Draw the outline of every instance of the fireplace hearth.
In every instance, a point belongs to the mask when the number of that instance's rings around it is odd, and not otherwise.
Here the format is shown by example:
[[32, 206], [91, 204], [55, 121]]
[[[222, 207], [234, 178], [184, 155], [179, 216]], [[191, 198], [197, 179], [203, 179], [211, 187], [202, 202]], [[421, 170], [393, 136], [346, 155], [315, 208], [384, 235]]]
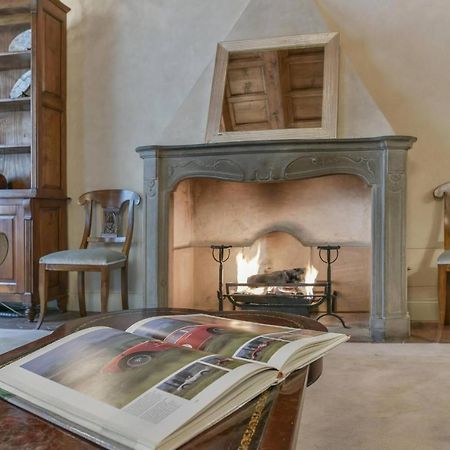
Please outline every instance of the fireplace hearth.
[[[146, 253], [146, 306], [166, 306], [170, 304], [169, 286], [172, 251], [171, 222], [173, 193], [182, 180], [205, 179], [257, 184], [280, 183], [296, 180], [303, 180], [330, 175], [355, 175], [364, 181], [371, 191], [371, 204], [369, 212], [371, 216], [371, 263], [370, 328], [372, 339], [401, 338], [409, 335], [409, 315], [407, 309], [405, 253], [406, 161], [407, 151], [415, 141], [414, 137], [400, 136], [371, 138], [296, 140], [253, 142], [240, 142], [175, 146], [155, 146], [141, 147], [136, 150], [144, 161]], [[333, 243], [342, 244], [339, 240], [321, 239], [315, 246]], [[216, 303], [210, 305], [211, 309], [217, 307]]]

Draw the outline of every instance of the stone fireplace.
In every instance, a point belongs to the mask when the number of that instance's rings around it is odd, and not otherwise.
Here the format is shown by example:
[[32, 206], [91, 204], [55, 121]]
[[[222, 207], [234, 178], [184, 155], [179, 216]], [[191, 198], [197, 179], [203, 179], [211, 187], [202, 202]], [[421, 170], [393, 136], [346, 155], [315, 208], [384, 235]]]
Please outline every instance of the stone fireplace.
[[[353, 246], [353, 259], [368, 261], [370, 293], [370, 329], [373, 340], [403, 337], [409, 335], [409, 319], [406, 294], [405, 235], [406, 154], [416, 138], [399, 136], [373, 138], [296, 140], [139, 147], [137, 150], [144, 162], [145, 218], [146, 242], [146, 305], [150, 307], [171, 305], [173, 299], [183, 297], [183, 266], [190, 263], [187, 249], [196, 248], [200, 258], [206, 259], [209, 244], [226, 243], [239, 248], [252, 246], [259, 238], [270, 244], [284, 245], [307, 256], [315, 245], [334, 244]], [[305, 220], [296, 212], [296, 200], [307, 186], [309, 193], [315, 189], [322, 193], [317, 200], [319, 209], [332, 198], [330, 186], [343, 185], [348, 199], [332, 211], [327, 222], [311, 208]], [[196, 221], [187, 221], [193, 229], [189, 231], [184, 224], [183, 207], [175, 206], [189, 200], [189, 190], [208, 193], [210, 205], [198, 211]], [[225, 220], [223, 229], [217, 226], [223, 213], [229, 219], [240, 206], [239, 225], [232, 235]], [[274, 221], [277, 208], [272, 206], [281, 200], [289, 202], [291, 211]], [[340, 231], [353, 222], [353, 234], [349, 237]], [[174, 265], [177, 267], [177, 279], [173, 278]], [[218, 303], [212, 302], [209, 308], [214, 309]], [[217, 214], [209, 214], [214, 208], [215, 202]], [[357, 271], [354, 276], [365, 276]], [[293, 243], [297, 238], [299, 246]]]

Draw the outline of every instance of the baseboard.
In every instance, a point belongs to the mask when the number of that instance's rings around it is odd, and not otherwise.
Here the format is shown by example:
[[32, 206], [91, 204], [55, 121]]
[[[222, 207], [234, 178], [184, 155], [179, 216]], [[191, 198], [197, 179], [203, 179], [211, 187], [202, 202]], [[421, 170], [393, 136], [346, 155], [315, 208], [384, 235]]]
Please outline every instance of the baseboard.
[[425, 299], [420, 301], [414, 300], [408, 302], [408, 310], [412, 321], [416, 320], [433, 321], [438, 320], [439, 316], [439, 312], [437, 299]]
[[[100, 305], [100, 291], [86, 291], [86, 307], [87, 311], [99, 312], [101, 308]], [[128, 301], [130, 309], [145, 308], [144, 299], [144, 293], [129, 292], [128, 297]], [[120, 291], [110, 291], [108, 302], [108, 311], [122, 310], [121, 301], [121, 295]], [[68, 310], [73, 311], [78, 311], [79, 309], [77, 293], [69, 293]]]

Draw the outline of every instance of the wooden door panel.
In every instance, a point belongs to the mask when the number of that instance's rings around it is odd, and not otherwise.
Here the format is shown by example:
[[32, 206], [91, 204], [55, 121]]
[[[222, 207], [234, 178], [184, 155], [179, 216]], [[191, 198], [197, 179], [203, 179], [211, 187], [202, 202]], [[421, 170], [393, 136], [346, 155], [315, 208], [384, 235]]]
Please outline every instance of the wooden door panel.
[[25, 240], [24, 231], [24, 209], [22, 205], [0, 205], [0, 236], [5, 237], [7, 242], [6, 244], [7, 248], [6, 255], [4, 255], [3, 261], [0, 265], [0, 293], [24, 293], [25, 252], [24, 245]]
[[61, 151], [62, 153], [62, 140], [61, 136], [62, 122], [62, 112], [50, 108], [42, 107], [42, 118], [45, 125], [41, 133], [40, 168], [40, 186], [45, 189], [63, 189], [61, 163], [62, 165]]
[[0, 265], [0, 282], [7, 283], [14, 279], [14, 238], [15, 216], [12, 216], [4, 214], [0, 214], [0, 236], [3, 235], [6, 240], [6, 255], [2, 255], [2, 262]]
[[62, 61], [62, 43], [64, 26], [63, 22], [46, 11], [44, 13], [44, 40], [45, 42], [43, 60], [43, 91], [61, 97], [62, 93], [61, 75]]
[[36, 91], [36, 119], [38, 132], [37, 137], [37, 156], [36, 185], [42, 197], [52, 198], [65, 196], [66, 187], [66, 157], [65, 110], [66, 88], [66, 39], [65, 35], [66, 25], [65, 11], [51, 0], [41, 0], [38, 4], [37, 33], [37, 59], [43, 63], [37, 72]]

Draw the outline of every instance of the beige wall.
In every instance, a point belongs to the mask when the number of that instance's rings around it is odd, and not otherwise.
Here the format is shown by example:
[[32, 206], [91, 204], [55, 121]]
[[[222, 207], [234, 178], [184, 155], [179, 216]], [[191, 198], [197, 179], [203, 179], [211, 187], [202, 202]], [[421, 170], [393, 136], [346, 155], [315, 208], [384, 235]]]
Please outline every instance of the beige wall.
[[[154, 143], [215, 53], [216, 42], [223, 39], [248, 2], [240, 0], [215, 1], [193, 0], [63, 0], [71, 9], [68, 19], [68, 193], [72, 200], [69, 206], [69, 245], [73, 248], [78, 246], [82, 235], [83, 215], [75, 200], [85, 191], [107, 187], [133, 189], [142, 194], [143, 166], [135, 151], [136, 146]], [[144, 307], [143, 206], [137, 210], [134, 243], [130, 252], [130, 307]], [[99, 309], [99, 278], [94, 274], [87, 274], [87, 305], [90, 310]], [[118, 309], [120, 304], [119, 279], [116, 273], [111, 284], [110, 309]], [[69, 309], [77, 309], [76, 283], [72, 275]]]
[[[69, 208], [70, 246], [78, 246], [82, 225], [82, 216], [75, 200], [84, 191], [105, 187], [130, 188], [142, 193], [142, 165], [133, 148], [140, 145], [202, 138], [216, 42], [229, 39], [252, 38], [329, 30], [341, 32], [340, 135], [384, 134], [389, 128], [383, 114], [397, 134], [411, 134], [420, 138], [409, 155], [408, 223], [408, 252], [410, 309], [413, 317], [437, 318], [435, 257], [442, 245], [441, 205], [433, 200], [431, 193], [434, 186], [449, 179], [450, 163], [447, 157], [450, 128], [447, 124], [450, 93], [449, 68], [446, 45], [450, 40], [450, 11], [447, 0], [320, 0], [271, 0], [64, 0], [72, 9], [69, 18], [68, 49], [68, 150], [69, 196], [73, 199]], [[130, 304], [135, 307], [143, 306], [143, 208], [137, 213], [137, 224], [130, 268]], [[94, 308], [93, 294], [98, 294], [98, 282], [89, 284], [88, 306]], [[117, 276], [113, 281], [112, 308], [119, 307]], [[76, 308], [76, 301], [72, 294], [69, 307]]]
[[437, 276], [435, 261], [443, 246], [442, 203], [433, 200], [432, 191], [437, 185], [450, 179], [450, 129], [448, 122], [450, 99], [450, 85], [449, 81], [450, 61], [446, 56], [450, 39], [450, 10], [448, 0], [430, 0], [426, 2], [419, 0], [317, 0], [330, 28], [340, 32], [342, 49], [349, 55], [360, 77], [397, 134], [410, 134], [418, 137], [418, 141], [409, 153], [408, 161], [407, 260], [409, 270], [408, 295], [410, 312], [413, 317], [437, 318]]
[[334, 175], [279, 183], [244, 183], [203, 179], [182, 181], [173, 195], [176, 214], [173, 219], [174, 229], [174, 247], [199, 246], [209, 246], [212, 242], [238, 246], [249, 246], [258, 238], [272, 231], [286, 231], [306, 245], [312, 246], [330, 242], [346, 245], [369, 246], [371, 241], [371, 189], [361, 178], [353, 175]]

